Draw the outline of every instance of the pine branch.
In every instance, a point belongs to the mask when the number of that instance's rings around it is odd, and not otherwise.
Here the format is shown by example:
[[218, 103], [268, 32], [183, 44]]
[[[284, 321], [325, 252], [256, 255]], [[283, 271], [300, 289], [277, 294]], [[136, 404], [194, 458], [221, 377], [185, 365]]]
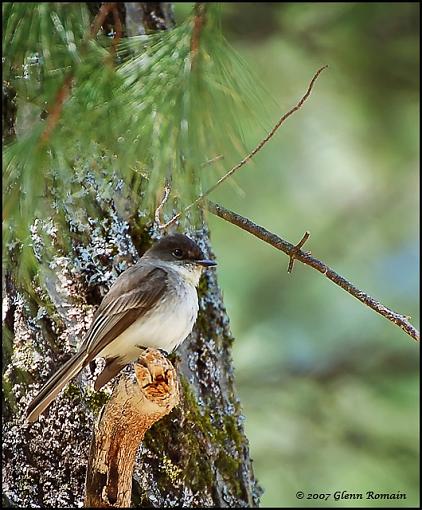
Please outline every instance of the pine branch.
[[195, 65], [196, 59], [199, 49], [200, 41], [200, 37], [202, 29], [206, 21], [206, 10], [207, 6], [206, 3], [198, 2], [195, 5], [195, 13], [193, 21], [193, 28], [191, 42], [191, 57], [192, 67]]
[[91, 29], [90, 34], [93, 39], [97, 34], [109, 13], [112, 12], [115, 7], [117, 7], [115, 2], [104, 2], [94, 19], [91, 25]]
[[274, 135], [279, 128], [290, 116], [301, 108], [310, 95], [314, 85], [321, 72], [329, 66], [325, 65], [316, 72], [311, 81], [305, 94], [295, 106], [282, 116], [264, 139], [248, 154], [237, 164], [219, 179], [214, 185], [209, 188], [194, 201], [186, 207], [183, 211], [178, 213], [174, 216], [165, 224], [160, 227], [161, 229], [165, 229], [177, 220], [182, 214], [187, 212], [193, 207], [201, 202], [220, 185], [237, 171], [251, 160], [266, 144]]
[[[56, 96], [54, 103], [49, 107], [49, 111], [47, 119], [47, 125], [40, 139], [42, 145], [48, 142], [49, 137], [59, 122], [64, 103], [70, 94], [74, 75], [68, 74], [65, 79]], [[101, 7], [95, 18], [91, 26], [89, 37], [94, 38], [97, 34], [107, 16], [111, 12], [113, 13], [116, 30], [116, 36], [113, 40], [113, 51], [115, 54], [117, 45], [122, 35], [122, 25], [119, 16], [116, 2], [105, 2]]]
[[120, 17], [117, 5], [117, 3], [113, 3], [112, 11], [115, 30], [115, 35], [113, 38], [112, 44], [113, 52], [114, 56], [116, 56], [117, 50], [118, 45], [122, 37], [123, 33], [123, 26]]
[[315, 269], [367, 306], [390, 321], [398, 326], [416, 341], [419, 341], [420, 336], [419, 332], [409, 321], [410, 317], [404, 316], [388, 308], [358, 288], [350, 282], [330, 268], [323, 262], [311, 256], [310, 252], [304, 252], [300, 249], [309, 237], [309, 232], [306, 232], [301, 241], [296, 245], [291, 244], [275, 234], [256, 224], [250, 220], [215, 203], [207, 201], [206, 205], [209, 211], [215, 215], [250, 233], [279, 250], [284, 252], [290, 257], [289, 266], [289, 273], [291, 270], [295, 259]]
[[59, 121], [63, 107], [65, 101], [70, 94], [73, 77], [70, 73], [66, 77], [56, 96], [54, 103], [50, 106], [48, 110], [47, 123], [46, 127], [42, 135], [40, 140], [42, 145], [48, 142], [49, 137]]

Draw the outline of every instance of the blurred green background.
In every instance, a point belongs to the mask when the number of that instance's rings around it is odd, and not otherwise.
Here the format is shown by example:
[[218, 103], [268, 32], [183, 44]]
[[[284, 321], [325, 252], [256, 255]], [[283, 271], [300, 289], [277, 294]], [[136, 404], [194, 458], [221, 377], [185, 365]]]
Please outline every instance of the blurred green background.
[[[356, 285], [396, 311], [409, 315], [418, 328], [419, 296], [419, 3], [222, 3], [224, 33], [268, 91], [262, 97], [262, 112], [250, 112], [262, 122], [250, 122], [244, 137], [251, 150], [279, 118], [302, 97], [315, 70], [328, 63], [305, 107], [289, 119], [253, 163], [241, 169], [235, 178], [236, 188], [227, 183], [214, 193], [212, 198], [294, 243], [308, 230], [312, 233], [306, 248]], [[212, 239], [219, 262], [218, 275], [236, 340], [233, 353], [237, 381], [256, 474], [263, 488], [262, 506], [379, 506], [406, 507], [419, 505], [418, 345], [399, 329], [311, 269], [296, 262], [293, 274], [287, 274], [288, 257], [219, 218], [209, 217]], [[327, 493], [336, 491], [405, 493], [407, 500], [390, 500], [332, 501], [298, 500], [294, 495], [297, 491]], [[177, 5], [178, 17], [191, 10], [191, 4]]]

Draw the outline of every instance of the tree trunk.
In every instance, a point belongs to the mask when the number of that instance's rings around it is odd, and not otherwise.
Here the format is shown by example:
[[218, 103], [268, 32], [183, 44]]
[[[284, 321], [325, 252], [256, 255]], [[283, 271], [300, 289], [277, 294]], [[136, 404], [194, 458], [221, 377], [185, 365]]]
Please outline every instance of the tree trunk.
[[[5, 338], [3, 350], [3, 507], [75, 507], [83, 505], [86, 468], [95, 419], [111, 392], [110, 388], [97, 392], [92, 391], [93, 371], [85, 369], [52, 404], [44, 416], [31, 426], [25, 425], [23, 416], [26, 406], [51, 373], [66, 361], [89, 326], [93, 314], [102, 297], [119, 273], [139, 258], [157, 234], [151, 220], [124, 216], [114, 201], [97, 190], [96, 200], [97, 218], [84, 222], [83, 239], [74, 234], [71, 247], [51, 258], [51, 271], [44, 270], [43, 287], [39, 283], [38, 275], [34, 274], [32, 292], [26, 292], [15, 274], [6, 274], [3, 281]], [[132, 489], [132, 505], [136, 507], [250, 507], [258, 505], [260, 490], [253, 475], [239, 402], [234, 387], [234, 377], [230, 351], [233, 340], [215, 272], [207, 271], [199, 287], [200, 312], [193, 333], [170, 358], [180, 380], [180, 404], [171, 413], [160, 420], [147, 432], [136, 456]], [[213, 258], [206, 227], [188, 234], [197, 240], [208, 258]], [[163, 21], [171, 19], [169, 5], [164, 3], [163, 16], [151, 16], [145, 10], [142, 19]], [[7, 134], [14, 133], [14, 111], [5, 118]], [[32, 234], [35, 246], [37, 239], [37, 229], [47, 229], [47, 224], [37, 224]], [[59, 235], [51, 229], [52, 242], [59, 243]], [[131, 7], [144, 8], [148, 5], [140, 3]], [[76, 218], [68, 218], [74, 229]]]

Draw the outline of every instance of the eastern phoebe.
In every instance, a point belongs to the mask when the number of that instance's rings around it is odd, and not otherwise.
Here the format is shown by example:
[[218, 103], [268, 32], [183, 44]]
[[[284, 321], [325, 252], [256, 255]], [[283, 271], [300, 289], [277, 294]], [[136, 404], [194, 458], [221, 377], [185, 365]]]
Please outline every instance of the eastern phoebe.
[[170, 354], [190, 333], [196, 320], [198, 311], [198, 299], [196, 290], [203, 268], [216, 265], [214, 261], [205, 259], [201, 249], [193, 240], [182, 234], [175, 234], [164, 237], [154, 244], [141, 258], [137, 264], [124, 271], [117, 279], [103, 299], [93, 318], [91, 326], [84, 339], [80, 349], [57, 373], [53, 375], [30, 404], [27, 411], [27, 422], [33, 422], [46, 409], [68, 382], [95, 358], [105, 357], [106, 365], [96, 380], [94, 387], [97, 391], [113, 378], [125, 365], [136, 360], [144, 347], [151, 347], [163, 350]]

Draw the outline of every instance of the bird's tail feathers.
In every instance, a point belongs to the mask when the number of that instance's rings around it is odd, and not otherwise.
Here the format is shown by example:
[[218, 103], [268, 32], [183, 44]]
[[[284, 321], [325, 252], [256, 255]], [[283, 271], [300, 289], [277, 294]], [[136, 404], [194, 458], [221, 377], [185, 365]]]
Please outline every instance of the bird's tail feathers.
[[40, 414], [44, 412], [58, 394], [71, 379], [78, 374], [87, 363], [87, 356], [85, 351], [82, 351], [76, 354], [61, 367], [47, 382], [42, 388], [38, 394], [29, 405], [26, 414], [26, 418], [29, 423], [33, 422], [38, 418]]

